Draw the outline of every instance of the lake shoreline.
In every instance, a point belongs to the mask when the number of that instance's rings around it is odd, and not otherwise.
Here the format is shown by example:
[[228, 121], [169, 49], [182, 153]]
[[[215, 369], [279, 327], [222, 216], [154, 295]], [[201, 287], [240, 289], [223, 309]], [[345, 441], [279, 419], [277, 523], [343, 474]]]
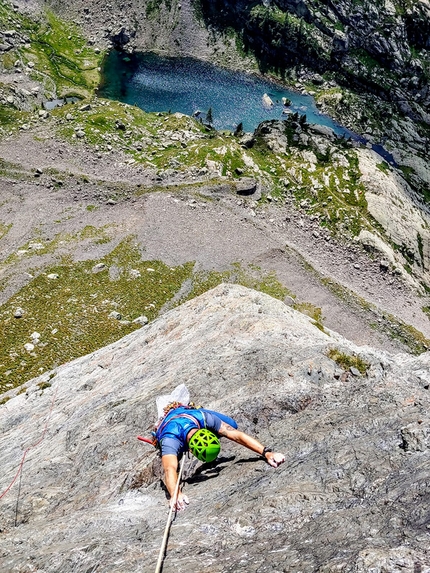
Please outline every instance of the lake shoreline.
[[[187, 56], [177, 57], [164, 55], [158, 51], [129, 53], [113, 50], [106, 55], [103, 62], [100, 83], [98, 92], [100, 96], [135, 105], [148, 112], [178, 112], [204, 120], [210, 109], [213, 121], [208, 122], [216, 129], [233, 131], [241, 123], [245, 132], [253, 133], [261, 122], [274, 119], [283, 120], [287, 114], [296, 113], [306, 116], [307, 122], [328, 127], [339, 137], [350, 138], [358, 144], [370, 147], [391, 165], [396, 165], [394, 158], [379, 142], [375, 143], [341, 125], [330, 116], [320, 112], [313, 97], [304, 88], [300, 90], [282, 81], [276, 76], [232, 69]], [[213, 101], [224, 102], [224, 106], [214, 107]], [[287, 106], [281, 104], [284, 97], [292, 103]]]

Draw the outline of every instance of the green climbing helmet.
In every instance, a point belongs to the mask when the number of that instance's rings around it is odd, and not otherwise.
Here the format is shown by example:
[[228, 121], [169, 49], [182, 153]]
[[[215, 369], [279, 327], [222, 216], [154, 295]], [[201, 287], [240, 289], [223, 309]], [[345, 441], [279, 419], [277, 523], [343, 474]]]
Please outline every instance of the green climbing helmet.
[[193, 455], [203, 462], [211, 462], [215, 460], [220, 451], [220, 442], [217, 436], [212, 432], [206, 429], [199, 429], [193, 434], [188, 443], [189, 449]]

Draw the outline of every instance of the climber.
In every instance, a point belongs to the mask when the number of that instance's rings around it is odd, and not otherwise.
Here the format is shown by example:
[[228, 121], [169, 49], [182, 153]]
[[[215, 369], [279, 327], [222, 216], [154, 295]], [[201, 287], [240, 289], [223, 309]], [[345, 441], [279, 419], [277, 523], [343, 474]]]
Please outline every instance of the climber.
[[286, 460], [283, 454], [273, 452], [271, 448], [265, 447], [254, 438], [237, 429], [237, 425], [234, 420], [223, 414], [202, 408], [197, 408], [174, 402], [164, 408], [165, 416], [160, 420], [154, 436], [155, 441], [161, 450], [162, 462], [166, 487], [170, 495], [170, 506], [177, 510], [185, 509], [188, 499], [179, 488], [177, 499], [173, 499], [177, 479], [178, 459], [184, 452], [189, 451], [201, 461], [210, 462], [215, 460], [220, 451], [219, 437], [225, 437], [261, 455], [271, 466], [276, 468]]

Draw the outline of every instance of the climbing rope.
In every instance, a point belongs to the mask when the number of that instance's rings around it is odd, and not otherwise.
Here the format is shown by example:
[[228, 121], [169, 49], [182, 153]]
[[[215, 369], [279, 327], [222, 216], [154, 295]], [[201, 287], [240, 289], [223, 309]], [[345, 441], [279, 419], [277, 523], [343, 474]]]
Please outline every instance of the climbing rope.
[[[172, 523], [172, 519], [173, 509], [176, 504], [172, 503], [169, 513], [160, 550], [156, 568], [155, 573], [160, 573], [161, 569], [164, 559], [167, 542], [168, 537], [170, 529]], [[177, 480], [173, 497], [173, 501], [177, 499], [178, 492], [185, 460], [185, 456], [184, 454], [181, 464], [180, 469]]]
[[41, 438], [34, 444], [28, 447], [24, 452], [20, 463], [17, 471], [13, 479], [9, 485], [4, 492], [0, 496], [1, 500], [11, 488], [17, 479], [21, 474], [25, 460], [26, 456], [27, 456], [28, 452], [36, 447], [42, 442], [45, 437], [51, 415], [58, 390], [58, 385], [53, 396], [50, 409]]

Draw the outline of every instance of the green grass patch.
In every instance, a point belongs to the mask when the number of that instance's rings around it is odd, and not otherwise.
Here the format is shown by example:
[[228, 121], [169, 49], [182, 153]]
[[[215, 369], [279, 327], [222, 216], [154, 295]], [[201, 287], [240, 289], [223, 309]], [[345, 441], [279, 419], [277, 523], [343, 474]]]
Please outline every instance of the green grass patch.
[[16, 122], [21, 119], [27, 117], [27, 113], [20, 112], [12, 107], [12, 105], [0, 104], [0, 126], [4, 129], [9, 128], [15, 126]]
[[302, 302], [300, 303], [295, 303], [293, 308], [299, 312], [308, 316], [313, 319], [313, 323], [317, 328], [323, 332], [325, 332], [324, 328], [323, 323], [324, 318], [322, 314], [322, 309], [316, 306], [309, 302]]
[[[105, 346], [138, 328], [132, 321], [140, 315], [145, 315], [150, 321], [157, 317], [161, 309], [167, 305], [179, 304], [204, 292], [223, 282], [237, 283], [264, 292], [282, 300], [289, 292], [276, 278], [275, 273], [264, 273], [257, 267], [250, 265], [243, 269], [238, 262], [225, 272], [201, 272], [193, 273], [194, 263], [190, 262], [176, 267], [170, 267], [159, 261], [144, 261], [133, 237], [121, 243], [106, 256], [98, 261], [73, 262], [70, 257], [64, 257], [61, 263], [47, 269], [24, 287], [5, 304], [0, 307], [0, 334], [2, 341], [0, 352], [0, 392], [22, 385], [26, 381], [61, 364]], [[22, 318], [13, 318], [17, 307], [24, 309]], [[182, 293], [181, 287], [189, 282], [191, 286], [187, 293]], [[95, 263], [103, 263], [105, 267], [94, 273]], [[121, 321], [109, 315], [114, 312], [121, 314]], [[85, 233], [92, 236], [93, 231], [87, 227]], [[36, 331], [41, 337], [32, 336]]]
[[110, 242], [112, 239], [109, 233], [110, 228], [115, 225], [111, 224], [99, 228], [88, 225], [78, 232], [74, 234], [66, 233], [58, 233], [52, 240], [47, 241], [40, 237], [36, 229], [34, 238], [29, 241], [18, 249], [17, 252], [13, 253], [6, 259], [5, 264], [11, 264], [19, 260], [23, 257], [41, 256], [54, 252], [60, 247], [69, 244], [80, 242], [86, 240], [91, 240], [96, 244], [102, 244]]
[[398, 168], [401, 172], [402, 170], [403, 175], [407, 181], [410, 181], [411, 176], [415, 173], [414, 169], [412, 167], [404, 165], [399, 165]]
[[251, 264], [244, 267], [239, 263], [233, 263], [230, 268], [223, 271], [201, 271], [194, 273], [192, 287], [186, 298], [188, 300], [200, 295], [222, 283], [238, 284], [264, 293], [278, 299], [283, 300], [287, 295], [291, 295], [290, 291], [279, 282], [274, 272], [266, 273], [256, 266]]
[[350, 355], [340, 351], [340, 350], [333, 348], [328, 351], [327, 356], [335, 362], [339, 366], [345, 370], [347, 370], [352, 367], [356, 368], [363, 376], [369, 367], [369, 364], [357, 355]]
[[[12, 105], [0, 103], [0, 135], [8, 135], [17, 131], [19, 126], [27, 122], [30, 118], [30, 112], [20, 111], [14, 108]], [[0, 174], [4, 174], [3, 169], [4, 161], [0, 161]]]
[[275, 6], [271, 7], [267, 7], [262, 5], [258, 5], [253, 7], [250, 13], [250, 18], [258, 20], [271, 23], [268, 25], [283, 27], [287, 20], [288, 14]]
[[[178, 291], [184, 280], [191, 276], [193, 263], [171, 268], [158, 261], [142, 261], [141, 254], [131, 241], [122, 243], [100, 262], [105, 263], [107, 269], [97, 273], [92, 272], [95, 261], [64, 264], [51, 267], [30, 282], [0, 308], [0, 330], [2, 341], [0, 352], [0, 391], [22, 384], [27, 380], [70, 360], [95, 350], [117, 340], [137, 327], [131, 321], [144, 313], [150, 320], [158, 315], [160, 308]], [[40, 342], [27, 351], [23, 344], [32, 343], [31, 335], [34, 331], [40, 333]], [[17, 306], [24, 309], [24, 316], [18, 320], [12, 317]], [[127, 322], [122, 322], [108, 316], [113, 311], [118, 311]], [[48, 279], [49, 274], [57, 274], [59, 279]]]
[[162, 15], [163, 9], [170, 12], [176, 7], [177, 0], [147, 0], [146, 5], [146, 17], [149, 19], [156, 19]]
[[0, 176], [17, 180], [24, 181], [22, 180], [34, 181], [34, 173], [28, 172], [30, 171], [25, 171], [21, 165], [13, 163], [0, 159]]
[[16, 59], [20, 59], [23, 65], [32, 64], [31, 75], [38, 81], [42, 81], [47, 97], [61, 97], [73, 95], [81, 97], [88, 97], [98, 85], [100, 80], [98, 69], [100, 65], [103, 55], [97, 54], [93, 48], [89, 46], [82, 33], [74, 23], [62, 20], [49, 10], [32, 17], [16, 12], [8, 5], [4, 3], [0, 7], [0, 23], [4, 29], [16, 29], [18, 34], [28, 37], [28, 42], [19, 46], [13, 53], [7, 52], [1, 56], [3, 66], [7, 68], [11, 66]]
[[12, 224], [4, 224], [0, 222], [0, 239], [2, 239], [9, 231], [12, 227]]
[[12, 71], [15, 67], [15, 63], [19, 54], [16, 50], [17, 49], [13, 49], [3, 54], [2, 59], [1, 57], [4, 70], [8, 71]]
[[382, 163], [376, 164], [376, 166], [377, 168], [384, 173], [387, 174], [391, 171], [390, 167], [388, 163], [384, 161], [380, 162]]
[[[129, 161], [155, 168], [161, 173], [167, 170], [181, 172], [193, 169], [207, 169], [207, 161], [217, 162], [222, 175], [238, 178], [237, 170], [241, 169], [242, 175], [253, 174], [244, 161], [243, 152], [237, 140], [231, 134], [218, 132], [214, 130], [209, 132], [197, 120], [177, 114], [158, 114], [146, 113], [138, 108], [117, 102], [97, 98], [88, 101], [92, 108], [82, 113], [76, 105], [69, 105], [51, 111], [54, 118], [61, 120], [58, 133], [70, 141], [80, 141], [76, 136], [77, 130], [84, 132], [85, 142], [98, 147], [99, 151], [107, 151], [111, 149], [120, 149], [130, 157]], [[73, 120], [64, 120], [67, 114], [73, 115]], [[184, 141], [183, 133], [187, 134]]]
[[81, 33], [73, 23], [62, 21], [51, 12], [47, 10], [44, 20], [38, 25], [33, 28], [31, 35], [31, 48], [25, 51], [25, 56], [30, 60], [34, 61], [36, 69], [48, 74], [55, 82], [58, 96], [75, 95], [86, 97], [98, 86], [100, 79], [98, 68], [101, 62], [102, 55], [97, 53], [89, 46]]
[[380, 64], [368, 51], [362, 48], [355, 48], [350, 50], [351, 55], [356, 57], [358, 61], [359, 61], [365, 66], [367, 70], [372, 71], [376, 69], [377, 71], [380, 67]]

